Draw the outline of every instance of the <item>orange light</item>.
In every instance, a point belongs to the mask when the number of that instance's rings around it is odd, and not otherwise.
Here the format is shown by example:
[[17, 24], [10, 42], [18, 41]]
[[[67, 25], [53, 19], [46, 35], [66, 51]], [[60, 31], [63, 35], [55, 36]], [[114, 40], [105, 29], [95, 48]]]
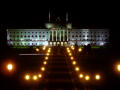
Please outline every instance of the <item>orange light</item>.
[[70, 56], [73, 54], [69, 53], [69, 57]]
[[37, 80], [38, 79], [37, 75], [34, 75], [33, 78], [33, 80]]
[[48, 52], [51, 52], [51, 50], [48, 50]]
[[46, 48], [46, 46], [43, 46], [43, 50], [47, 49]]
[[72, 64], [75, 65], [76, 65], [76, 61], [73, 61]]
[[69, 48], [65, 48], [68, 50], [69, 50]]
[[83, 74], [79, 74], [79, 78], [83, 78], [84, 75]]
[[69, 59], [73, 60], [75, 58], [71, 56], [71, 58]]
[[120, 73], [120, 64], [117, 65], [117, 69]]
[[80, 52], [83, 50], [80, 48], [77, 50]]
[[47, 53], [47, 56], [49, 56], [49, 53]]
[[76, 67], [75, 70], [78, 71], [80, 70], [79, 67]]
[[41, 78], [42, 78], [42, 74], [39, 74], [38, 77]]
[[39, 52], [39, 50], [40, 49], [36, 48], [36, 51]]
[[99, 74], [97, 74], [96, 76], [95, 74], [95, 79], [97, 80], [101, 80], [99, 79], [101, 78]]
[[70, 50], [67, 50], [68, 53], [70, 53]]
[[86, 77], [85, 75], [85, 80], [88, 80], [86, 81], [90, 80], [90, 76], [88, 74]]
[[45, 71], [45, 67], [41, 67], [41, 70], [44, 71]]
[[28, 75], [25, 75], [25, 80], [29, 80], [30, 79], [30, 75], [26, 74]]
[[44, 61], [43, 64], [46, 65], [47, 63], [47, 61]]
[[45, 57], [45, 60], [48, 60], [48, 57]]
[[7, 65], [7, 69], [10, 71], [14, 70], [13, 69], [13, 65], [11, 63]]

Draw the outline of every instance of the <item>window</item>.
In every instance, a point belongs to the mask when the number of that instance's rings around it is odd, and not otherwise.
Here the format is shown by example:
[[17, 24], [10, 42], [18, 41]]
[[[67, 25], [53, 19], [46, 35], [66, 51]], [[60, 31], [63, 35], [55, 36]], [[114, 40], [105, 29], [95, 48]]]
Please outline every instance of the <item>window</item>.
[[78, 35], [75, 36], [78, 37]]
[[71, 36], [74, 37], [74, 35]]
[[107, 37], [107, 35], [104, 36]]
[[81, 35], [78, 36], [81, 37]]
[[41, 35], [38, 36], [41, 37]]

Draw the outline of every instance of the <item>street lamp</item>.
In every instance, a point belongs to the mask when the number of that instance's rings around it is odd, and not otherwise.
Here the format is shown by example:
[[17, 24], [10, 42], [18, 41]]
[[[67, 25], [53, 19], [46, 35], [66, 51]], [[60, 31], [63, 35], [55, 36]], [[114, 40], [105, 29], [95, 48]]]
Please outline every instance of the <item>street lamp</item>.
[[75, 67], [75, 71], [79, 71], [80, 70], [79, 67]]
[[75, 58], [71, 56], [70, 59], [73, 60]]
[[37, 75], [34, 75], [33, 78], [33, 80], [37, 80], [38, 79]]
[[99, 74], [97, 74], [96, 76], [95, 74], [95, 79], [97, 80], [101, 80], [99, 79], [101, 78]]
[[80, 48], [77, 50], [80, 52], [83, 50]]
[[79, 78], [83, 78], [84, 75], [81, 73], [80, 75], [79, 73]]
[[86, 81], [90, 80], [90, 76], [88, 75], [86, 75], [85, 78], [85, 80], [88, 80]]
[[36, 48], [36, 51], [39, 52], [39, 50], [40, 49]]
[[7, 65], [7, 69], [10, 71], [14, 70], [13, 69], [13, 65], [11, 63]]
[[45, 60], [48, 60], [48, 57], [45, 57]]
[[47, 61], [44, 61], [43, 64], [46, 65], [47, 63]]
[[120, 64], [117, 65], [117, 69], [120, 73]]
[[25, 75], [25, 80], [29, 80], [30, 79], [30, 75], [26, 74], [28, 75]]
[[42, 78], [42, 74], [39, 74], [38, 77], [41, 78]]
[[75, 65], [76, 65], [76, 61], [73, 61], [72, 64]]
[[41, 70], [44, 71], [45, 71], [45, 67], [41, 67]]

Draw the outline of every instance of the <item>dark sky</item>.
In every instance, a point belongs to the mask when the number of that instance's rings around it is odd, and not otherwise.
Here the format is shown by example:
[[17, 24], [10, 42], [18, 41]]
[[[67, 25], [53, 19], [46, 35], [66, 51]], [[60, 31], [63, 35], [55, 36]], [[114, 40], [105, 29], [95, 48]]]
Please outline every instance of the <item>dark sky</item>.
[[57, 17], [60, 17], [62, 22], [65, 22], [65, 15], [67, 11], [69, 14], [69, 19], [72, 23], [74, 28], [75, 27], [79, 27], [84, 28], [89, 27], [108, 28], [112, 28], [113, 24], [117, 21], [118, 16], [119, 16], [116, 8], [112, 8], [112, 6], [108, 4], [107, 3], [103, 5], [102, 3], [96, 4], [85, 3], [81, 3], [79, 2], [78, 4], [76, 3], [64, 4], [64, 2], [62, 3], [57, 2], [55, 3], [45, 3], [31, 4], [27, 3], [23, 5], [24, 4], [18, 3], [20, 4], [7, 4], [4, 6], [3, 6], [1, 11], [2, 15], [1, 17], [2, 19], [2, 24], [8, 27], [23, 27], [30, 28], [28, 27], [38, 28], [44, 26], [44, 23], [48, 22], [48, 12], [50, 9], [51, 13], [51, 21], [55, 21]]

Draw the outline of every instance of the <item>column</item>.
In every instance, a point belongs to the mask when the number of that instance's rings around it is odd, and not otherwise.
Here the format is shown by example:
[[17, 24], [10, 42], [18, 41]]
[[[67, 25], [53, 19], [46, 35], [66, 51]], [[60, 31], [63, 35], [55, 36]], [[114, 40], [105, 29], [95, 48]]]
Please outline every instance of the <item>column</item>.
[[52, 29], [52, 42], [53, 40], [54, 36], [53, 38], [54, 33]]
[[59, 36], [61, 42], [61, 30], [59, 30], [60, 34], [60, 38]]
[[56, 31], [56, 42], [57, 40], [57, 29]]
[[48, 33], [48, 41], [50, 41], [50, 30]]
[[63, 41], [65, 41], [65, 30], [63, 30]]
[[67, 30], [67, 42], [68, 40], [68, 28]]

